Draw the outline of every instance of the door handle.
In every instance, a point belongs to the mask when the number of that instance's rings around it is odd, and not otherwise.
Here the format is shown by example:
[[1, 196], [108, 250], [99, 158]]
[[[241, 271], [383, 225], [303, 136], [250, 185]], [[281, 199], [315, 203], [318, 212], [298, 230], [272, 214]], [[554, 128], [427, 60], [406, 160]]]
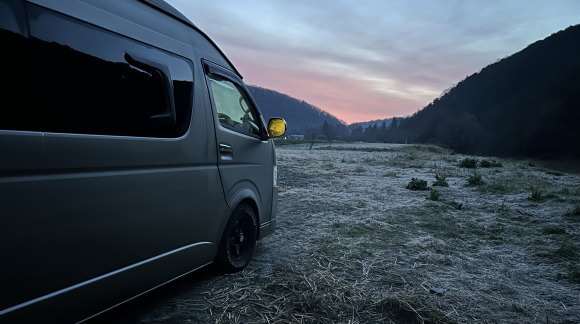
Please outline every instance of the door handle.
[[231, 155], [233, 155], [233, 150], [232, 146], [225, 144], [220, 143], [219, 148], [220, 154]]

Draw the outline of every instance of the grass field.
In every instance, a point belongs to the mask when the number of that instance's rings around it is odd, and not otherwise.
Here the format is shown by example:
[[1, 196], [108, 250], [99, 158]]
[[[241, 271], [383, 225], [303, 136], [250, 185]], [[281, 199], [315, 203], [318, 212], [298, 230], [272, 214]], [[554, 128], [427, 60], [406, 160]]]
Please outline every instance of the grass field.
[[458, 155], [435, 146], [336, 143], [331, 146], [317, 142], [311, 150], [308, 144], [285, 145], [278, 148], [279, 192], [278, 228], [275, 234], [259, 243], [254, 260], [246, 270], [238, 274], [216, 277], [197, 283], [191, 292], [172, 297], [162, 306], [146, 313], [140, 320], [146, 322], [173, 320], [178, 322], [253, 323], [580, 323], [580, 176], [542, 168], [531, 162]]

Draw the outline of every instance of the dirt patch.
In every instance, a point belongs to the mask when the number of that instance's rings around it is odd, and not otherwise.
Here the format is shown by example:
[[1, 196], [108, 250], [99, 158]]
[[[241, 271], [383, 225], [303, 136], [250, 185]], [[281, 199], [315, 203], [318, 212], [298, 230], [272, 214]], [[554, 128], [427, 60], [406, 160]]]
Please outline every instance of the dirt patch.
[[[279, 193], [279, 224], [275, 234], [259, 242], [253, 263], [242, 273], [201, 280], [191, 290], [171, 296], [151, 310], [145, 311], [133, 320], [142, 322], [285, 323], [451, 323], [482, 322], [488, 323], [557, 322], [580, 322], [580, 272], [578, 243], [580, 235], [580, 176], [562, 172], [553, 172], [526, 162], [496, 159], [502, 166], [490, 167], [460, 168], [460, 161], [466, 157], [433, 146], [362, 144], [316, 145], [310, 151], [307, 144], [278, 147]], [[413, 178], [427, 181], [427, 191], [405, 189]], [[448, 186], [432, 186], [443, 177]]]

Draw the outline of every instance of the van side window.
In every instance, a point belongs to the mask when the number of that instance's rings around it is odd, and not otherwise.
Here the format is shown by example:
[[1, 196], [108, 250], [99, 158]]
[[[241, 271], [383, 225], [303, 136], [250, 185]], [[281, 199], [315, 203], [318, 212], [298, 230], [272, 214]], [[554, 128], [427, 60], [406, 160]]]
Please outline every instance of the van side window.
[[9, 103], [0, 105], [0, 129], [65, 133], [171, 138], [183, 135], [188, 128], [192, 109], [192, 70], [190, 62], [182, 58], [79, 21], [53, 13], [48, 19], [46, 28], [32, 26], [30, 39], [4, 30], [0, 31], [4, 48], [1, 61], [12, 66], [3, 70], [4, 78], [16, 88], [26, 89], [26, 96], [11, 90], [3, 100]]
[[257, 136], [260, 136], [259, 118], [251, 107], [243, 92], [239, 90], [237, 86], [232, 82], [211, 74], [208, 78], [215, 106], [220, 124], [225, 127], [245, 134]]

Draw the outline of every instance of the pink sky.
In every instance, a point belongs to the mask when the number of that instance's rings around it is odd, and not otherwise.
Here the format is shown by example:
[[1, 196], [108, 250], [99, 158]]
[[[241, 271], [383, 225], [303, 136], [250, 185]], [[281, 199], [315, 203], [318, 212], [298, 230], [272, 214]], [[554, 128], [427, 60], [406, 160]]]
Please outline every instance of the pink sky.
[[464, 1], [448, 0], [431, 1], [417, 0], [343, 0], [339, 1], [283, 0], [231, 0], [209, 1], [167, 0], [214, 40], [242, 74], [246, 83], [274, 90], [308, 102], [334, 115], [348, 123], [409, 115], [422, 108], [446, 90], [467, 76], [500, 59], [521, 50], [531, 43], [578, 22], [580, 15], [580, 0], [527, 0]]
[[[339, 78], [309, 71], [300, 70], [296, 71], [290, 70], [272, 72], [268, 70], [260, 69], [260, 62], [241, 60], [233, 61], [244, 77], [245, 82], [251, 85], [256, 85], [278, 91], [307, 102], [329, 112], [348, 123], [406, 115], [423, 107], [431, 98], [424, 98], [428, 101], [423, 101], [399, 98], [375, 91], [370, 90], [362, 84], [356, 83], [344, 78]], [[389, 116], [384, 115], [388, 111]]]

